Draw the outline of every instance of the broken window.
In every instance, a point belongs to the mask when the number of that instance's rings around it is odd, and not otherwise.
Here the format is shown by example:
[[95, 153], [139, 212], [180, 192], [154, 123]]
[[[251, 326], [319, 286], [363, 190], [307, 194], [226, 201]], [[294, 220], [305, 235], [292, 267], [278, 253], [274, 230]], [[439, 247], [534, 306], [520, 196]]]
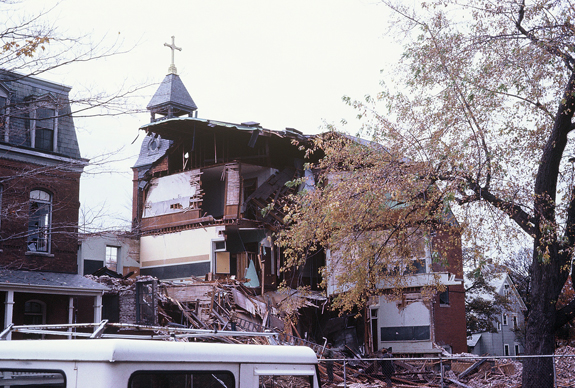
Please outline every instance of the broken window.
[[156, 320], [155, 281], [144, 281], [142, 282], [137, 282], [136, 291], [136, 320], [138, 324], [151, 325], [156, 325]]
[[128, 385], [129, 388], [235, 388], [235, 379], [233, 374], [229, 371], [217, 370], [219, 371], [157, 371], [135, 372], [130, 378]]
[[50, 249], [51, 218], [52, 204], [52, 195], [46, 191], [40, 190], [34, 190], [30, 192], [30, 206], [27, 245], [27, 250], [30, 252], [40, 252], [49, 253]]

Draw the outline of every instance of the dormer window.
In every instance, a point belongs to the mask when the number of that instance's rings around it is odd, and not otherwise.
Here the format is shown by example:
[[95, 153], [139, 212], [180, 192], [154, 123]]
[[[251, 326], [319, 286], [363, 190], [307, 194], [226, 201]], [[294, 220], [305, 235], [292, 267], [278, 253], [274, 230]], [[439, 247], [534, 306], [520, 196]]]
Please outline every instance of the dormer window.
[[56, 109], [38, 108], [36, 111], [35, 145], [35, 148], [47, 151], [54, 151], [54, 142], [56, 115]]
[[9, 102], [9, 94], [7, 90], [0, 83], [0, 141], [8, 141], [8, 128], [9, 120], [8, 118], [9, 112], [8, 106]]
[[28, 115], [29, 119], [26, 122], [26, 127], [29, 131], [30, 147], [45, 151], [57, 151], [58, 123], [58, 110], [54, 99], [50, 94], [37, 99], [30, 103], [30, 110]]

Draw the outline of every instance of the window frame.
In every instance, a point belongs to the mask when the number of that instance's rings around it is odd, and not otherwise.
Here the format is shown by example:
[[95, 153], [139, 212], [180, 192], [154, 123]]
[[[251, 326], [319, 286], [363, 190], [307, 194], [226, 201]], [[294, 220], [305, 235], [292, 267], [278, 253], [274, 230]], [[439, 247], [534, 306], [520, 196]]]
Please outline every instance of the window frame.
[[[31, 190], [29, 195], [28, 230], [26, 244], [27, 253], [38, 254], [50, 254], [51, 252], [52, 219], [53, 203], [53, 194], [49, 191], [40, 188]], [[34, 214], [41, 210], [41, 208], [47, 208], [47, 211], [45, 215], [45, 226], [38, 225], [38, 223], [44, 215], [43, 213]], [[40, 239], [45, 240], [45, 249], [40, 249], [38, 248]], [[36, 220], [36, 226], [35, 233], [30, 224]], [[33, 204], [39, 204], [36, 210], [33, 211]], [[35, 248], [31, 249], [34, 245], [34, 236], [37, 235], [36, 240]], [[41, 198], [42, 193], [50, 198], [48, 199]], [[40, 193], [37, 198], [33, 198], [34, 193]], [[41, 234], [46, 236], [41, 238]], [[46, 230], [42, 230], [43, 227]]]
[[[24, 311], [23, 313], [24, 317], [24, 321], [26, 322], [26, 317], [41, 317], [41, 322], [39, 323], [25, 323], [27, 325], [41, 325], [46, 324], [46, 316], [47, 314], [46, 303], [40, 300], [32, 299], [28, 300], [24, 303]], [[30, 312], [26, 310], [26, 307], [31, 303], [38, 304], [41, 308], [41, 312], [40, 313]]]
[[450, 301], [449, 286], [446, 286], [446, 290], [438, 294], [440, 307], [449, 307], [450, 305]]
[[212, 375], [216, 374], [221, 375], [226, 375], [231, 377], [233, 383], [232, 387], [236, 387], [236, 377], [232, 371], [228, 370], [221, 369], [215, 370], [201, 370], [139, 370], [132, 373], [129, 378], [128, 383], [128, 388], [132, 388], [135, 380], [140, 376], [144, 376], [149, 378], [152, 374], [160, 376], [161, 375], [167, 376], [172, 375]]
[[[107, 268], [117, 272], [118, 268], [118, 264], [120, 255], [121, 248], [120, 246], [112, 245], [106, 245], [106, 248], [104, 262], [104, 266]], [[111, 260], [113, 255], [109, 254], [109, 248], [110, 250], [110, 254], [114, 249], [115, 251], [115, 260]]]
[[[29, 107], [28, 118], [26, 121], [26, 127], [29, 131], [30, 141], [30, 147], [41, 151], [52, 152], [58, 152], [58, 124], [59, 108], [55, 98], [49, 94], [47, 95], [36, 98], [29, 102]], [[39, 147], [36, 141], [39, 134], [36, 130], [51, 131], [51, 145], [50, 149], [42, 148]], [[38, 115], [39, 110], [49, 110], [53, 111], [53, 117], [39, 118]], [[38, 125], [43, 121], [49, 120], [53, 120], [52, 125], [52, 129]]]
[[0, 141], [9, 142], [10, 113], [10, 108], [11, 98], [9, 90], [5, 86], [0, 83], [0, 98], [4, 99], [4, 106], [0, 105], [0, 134], [3, 130], [3, 138], [0, 138]]

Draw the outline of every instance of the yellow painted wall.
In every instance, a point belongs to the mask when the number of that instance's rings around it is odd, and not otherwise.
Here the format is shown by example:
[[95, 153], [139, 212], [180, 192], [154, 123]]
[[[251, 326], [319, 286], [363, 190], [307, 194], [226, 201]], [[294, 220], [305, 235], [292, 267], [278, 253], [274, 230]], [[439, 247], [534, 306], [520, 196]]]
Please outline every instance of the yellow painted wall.
[[207, 261], [211, 260], [212, 240], [219, 238], [218, 231], [223, 228], [218, 226], [212, 227], [202, 228], [167, 234], [144, 236], [140, 238], [140, 259], [141, 267], [146, 267], [175, 264], [181, 264], [194, 262]]

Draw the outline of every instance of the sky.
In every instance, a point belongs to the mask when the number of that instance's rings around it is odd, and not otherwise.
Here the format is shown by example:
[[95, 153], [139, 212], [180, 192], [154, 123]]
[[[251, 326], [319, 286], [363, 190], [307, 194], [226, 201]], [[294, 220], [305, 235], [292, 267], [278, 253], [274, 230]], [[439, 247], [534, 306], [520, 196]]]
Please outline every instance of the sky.
[[[143, 112], [110, 117], [74, 118], [82, 155], [97, 164], [87, 168], [81, 180], [81, 211], [89, 218], [97, 216], [97, 224], [104, 228], [129, 227], [132, 197], [132, 173], [130, 168], [135, 162], [144, 133], [138, 128], [151, 120], [145, 108], [159, 84], [167, 73], [171, 60], [171, 50], [163, 45], [175, 37], [175, 45], [183, 49], [174, 53], [178, 73], [198, 107], [198, 117], [236, 123], [256, 120], [266, 129], [281, 130], [287, 127], [295, 128], [306, 134], [320, 133], [325, 123], [335, 124], [341, 129], [353, 133], [360, 126], [354, 119], [356, 113], [342, 102], [343, 95], [361, 99], [367, 94], [375, 95], [380, 89], [379, 82], [386, 78], [387, 71], [399, 58], [402, 49], [388, 34], [388, 9], [377, 0], [293, 0], [288, 2], [272, 0], [173, 0], [169, 1], [129, 0], [63, 0], [59, 2], [24, 0], [22, 4], [27, 10], [56, 5], [48, 14], [61, 33], [83, 37], [103, 46], [118, 43], [126, 53], [101, 60], [74, 65], [43, 75], [46, 79], [72, 86], [74, 92], [102, 90], [111, 93], [133, 85], [146, 86], [133, 95], [130, 103]], [[347, 120], [348, 124], [341, 126], [341, 119]]]

